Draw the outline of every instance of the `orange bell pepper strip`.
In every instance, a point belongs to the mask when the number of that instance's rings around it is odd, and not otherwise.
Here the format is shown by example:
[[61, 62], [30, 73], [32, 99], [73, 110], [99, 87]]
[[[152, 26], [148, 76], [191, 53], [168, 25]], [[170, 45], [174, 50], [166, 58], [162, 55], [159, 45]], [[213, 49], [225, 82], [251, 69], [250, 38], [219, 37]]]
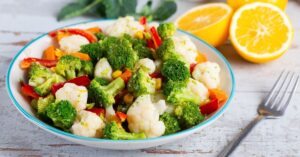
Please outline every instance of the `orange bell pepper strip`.
[[197, 57], [196, 58], [197, 63], [202, 63], [207, 61], [207, 59], [205, 55], [204, 54], [199, 52]]
[[20, 64], [21, 68], [25, 69], [30, 67], [32, 63], [37, 62], [44, 66], [49, 68], [52, 67], [56, 66], [57, 62], [57, 60], [51, 60], [36, 58], [28, 57], [30, 58], [27, 58], [23, 59], [21, 63]]
[[131, 70], [127, 69], [121, 74], [123, 75], [119, 76], [124, 80], [125, 83], [127, 83], [131, 77], [132, 75], [132, 74]]
[[66, 32], [71, 34], [80, 35], [84, 37], [91, 43], [97, 42], [97, 38], [94, 34], [89, 32], [89, 31], [81, 29], [75, 28], [68, 28], [64, 29], [53, 31], [47, 34], [50, 36], [54, 38], [55, 37], [56, 37], [58, 32]]
[[99, 27], [92, 27], [85, 30], [87, 31], [94, 34], [95, 33], [103, 32], [101, 31], [103, 30]]
[[210, 89], [209, 92], [209, 98], [212, 99], [217, 99], [221, 105], [223, 103], [227, 100], [228, 97], [226, 93], [224, 93], [226, 92], [220, 89]]
[[116, 112], [116, 115], [121, 122], [124, 122], [126, 120], [127, 116], [125, 113], [121, 112]]
[[79, 52], [76, 52], [69, 54], [72, 55], [72, 56], [80, 58], [82, 60], [88, 61], [91, 60], [90, 56], [88, 54]]
[[43, 55], [43, 59], [51, 60], [55, 60], [56, 58], [55, 50], [56, 48], [52, 45], [50, 46], [44, 51]]

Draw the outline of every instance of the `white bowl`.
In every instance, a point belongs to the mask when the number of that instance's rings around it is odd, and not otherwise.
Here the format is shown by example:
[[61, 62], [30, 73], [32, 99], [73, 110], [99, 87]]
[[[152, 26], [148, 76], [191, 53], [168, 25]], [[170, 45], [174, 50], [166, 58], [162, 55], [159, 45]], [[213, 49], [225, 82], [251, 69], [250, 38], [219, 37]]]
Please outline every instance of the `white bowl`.
[[[229, 97], [226, 103], [217, 111], [207, 119], [194, 127], [181, 131], [177, 133], [165, 136], [140, 140], [113, 140], [93, 138], [79, 136], [65, 132], [47, 124], [37, 118], [34, 113], [27, 98], [22, 95], [20, 91], [20, 80], [24, 80], [26, 75], [24, 70], [19, 67], [21, 60], [27, 57], [41, 57], [43, 50], [47, 48], [52, 43], [52, 39], [45, 33], [32, 41], [23, 48], [18, 53], [11, 62], [7, 73], [6, 84], [9, 95], [13, 103], [23, 116], [36, 125], [52, 134], [76, 143], [94, 147], [109, 149], [127, 150], [134, 149], [141, 149], [160, 145], [172, 142], [179, 139], [183, 138], [196, 132], [211, 124], [221, 116], [225, 111], [232, 99], [234, 94], [235, 82], [233, 73], [229, 63], [221, 53], [213, 47], [195, 36], [179, 29], [176, 33], [182, 35], [188, 35], [197, 46], [198, 50], [206, 54], [208, 58], [208, 60], [216, 62], [221, 66], [221, 81], [222, 89], [227, 93]], [[93, 21], [86, 22], [65, 26], [67, 27], [86, 28], [96, 26], [103, 28], [105, 28], [115, 20], [95, 20]]]

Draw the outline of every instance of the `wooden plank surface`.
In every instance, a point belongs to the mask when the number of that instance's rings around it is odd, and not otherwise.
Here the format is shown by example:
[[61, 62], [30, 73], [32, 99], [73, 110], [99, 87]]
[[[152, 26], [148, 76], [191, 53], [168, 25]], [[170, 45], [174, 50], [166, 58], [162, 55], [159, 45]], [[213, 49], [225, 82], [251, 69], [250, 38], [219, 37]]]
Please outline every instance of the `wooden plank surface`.
[[[12, 104], [8, 97], [5, 87], [5, 77], [8, 65], [14, 55], [28, 42], [43, 33], [58, 27], [77, 22], [90, 19], [86, 17], [82, 17], [59, 23], [55, 20], [55, 16], [62, 5], [73, 0], [59, 1], [61, 0], [12, 0], [10, 1], [0, 1], [0, 35], [0, 126], [0, 156], [92, 156], [132, 156], [136, 157], [145, 156], [206, 156], [211, 157], [216, 155], [231, 139], [235, 137], [256, 114], [256, 107], [270, 88], [274, 79], [282, 69], [288, 69], [300, 72], [300, 20], [299, 22], [300, 8], [299, 3], [290, 0], [287, 10], [295, 29], [295, 35], [293, 43], [291, 47], [287, 53], [277, 61], [265, 64], [252, 64], [245, 61], [238, 56], [230, 44], [226, 44], [219, 48], [230, 62], [234, 70], [236, 78], [237, 84], [236, 94], [228, 110], [218, 121], [195, 134], [189, 137], [170, 144], [148, 149], [129, 151], [114, 151], [87, 147], [72, 143], [52, 135], [40, 129], [26, 120], [16, 109]], [[283, 119], [263, 121], [245, 140], [232, 156], [238, 157], [243, 156], [273, 156], [277, 157], [286, 156], [296, 157], [300, 156], [300, 116], [299, 114], [300, 92], [298, 91], [294, 100]], [[195, 5], [195, 3], [189, 2], [179, 1], [179, 12], [170, 19], [172, 20], [189, 8]]]

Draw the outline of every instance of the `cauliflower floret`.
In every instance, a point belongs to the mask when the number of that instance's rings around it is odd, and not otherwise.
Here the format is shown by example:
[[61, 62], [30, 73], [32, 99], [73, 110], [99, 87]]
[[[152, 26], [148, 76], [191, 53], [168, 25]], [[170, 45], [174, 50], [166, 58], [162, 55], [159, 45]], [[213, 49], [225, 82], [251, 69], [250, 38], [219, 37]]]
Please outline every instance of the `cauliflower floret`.
[[184, 35], [185, 36], [176, 36], [172, 37], [173, 41], [174, 41], [175, 49], [176, 52], [183, 56], [183, 57], [189, 65], [190, 64], [195, 63], [198, 54], [197, 49], [195, 45], [191, 40], [189, 37]]
[[147, 73], [151, 74], [151, 73], [155, 72], [156, 66], [154, 62], [152, 62], [154, 61], [148, 58], [142, 58], [144, 59], [140, 59], [135, 65], [135, 70], [139, 69], [141, 67], [145, 68]]
[[89, 43], [89, 42], [85, 37], [78, 35], [71, 35], [66, 37], [65, 37], [60, 40], [59, 43], [60, 49], [69, 54], [70, 53], [76, 52], [80, 51], [82, 45], [90, 44]]
[[112, 79], [112, 70], [113, 72], [112, 68], [109, 63], [107, 59], [105, 58], [101, 58], [103, 59], [100, 59], [97, 63], [95, 67], [94, 75], [101, 78], [111, 81]]
[[170, 104], [167, 104], [166, 100], [165, 102], [165, 97], [163, 93], [160, 91], [157, 92], [151, 95], [151, 100], [158, 111], [160, 116], [161, 115], [168, 109], [168, 106], [170, 106]]
[[105, 29], [105, 33], [110, 36], [120, 37], [124, 34], [130, 34], [128, 35], [134, 36], [138, 31], [142, 31], [144, 30], [144, 26], [139, 23], [140, 22], [135, 21], [133, 17], [127, 16], [128, 17], [119, 18], [116, 22], [109, 26]]
[[74, 108], [78, 111], [82, 110], [86, 108], [88, 96], [88, 92], [85, 86], [79, 86], [75, 84], [71, 83], [66, 83], [63, 87], [58, 90], [57, 91], [55, 94], [56, 100], [66, 100], [70, 101], [70, 102]]
[[220, 68], [218, 64], [213, 62], [204, 62], [206, 63], [201, 63], [196, 65], [193, 72], [192, 73], [192, 77], [197, 80], [203, 82], [206, 86], [206, 87], [210, 89], [217, 88], [219, 87], [220, 83]]
[[145, 95], [138, 97], [135, 101], [130, 107], [127, 113], [128, 126], [131, 132], [138, 133], [144, 132], [148, 138], [153, 137], [157, 137], [163, 135], [165, 131], [165, 127], [163, 122], [159, 120], [159, 113], [155, 106], [151, 100], [151, 96], [149, 95]]
[[81, 111], [77, 113], [77, 116], [75, 121], [71, 128], [71, 132], [76, 135], [84, 136], [89, 137], [101, 137], [102, 135], [102, 131], [105, 126], [105, 124], [101, 118], [95, 114], [95, 113], [83, 110], [81, 110]]
[[189, 81], [187, 85], [188, 88], [192, 90], [192, 92], [196, 94], [200, 97], [202, 101], [201, 100], [200, 104], [207, 102], [207, 101], [209, 98], [209, 92], [207, 88], [206, 88], [204, 84], [198, 81], [193, 79], [189, 79]]

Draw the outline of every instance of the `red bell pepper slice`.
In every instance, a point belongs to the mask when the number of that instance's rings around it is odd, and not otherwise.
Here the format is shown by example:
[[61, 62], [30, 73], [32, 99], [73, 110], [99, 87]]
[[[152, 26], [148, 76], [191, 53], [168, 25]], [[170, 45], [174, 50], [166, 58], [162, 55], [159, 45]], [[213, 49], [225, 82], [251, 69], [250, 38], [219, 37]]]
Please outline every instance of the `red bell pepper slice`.
[[103, 115], [104, 117], [105, 113], [105, 109], [101, 108], [94, 107], [90, 109], [87, 109], [87, 111], [92, 112], [98, 115], [99, 116]]
[[36, 99], [40, 97], [40, 95], [35, 92], [33, 87], [27, 84], [23, 84], [21, 88], [21, 90], [23, 94], [32, 98]]
[[200, 105], [200, 110], [202, 114], [208, 115], [214, 112], [219, 108], [219, 104], [218, 99], [211, 99], [213, 100], [209, 100], [211, 101], [206, 104], [201, 106]]
[[157, 48], [161, 45], [162, 41], [161, 38], [160, 38], [158, 33], [155, 27], [154, 26], [150, 28], [150, 30], [152, 37], [153, 42], [155, 46], [155, 48]]
[[152, 40], [147, 40], [147, 47], [150, 48], [155, 49], [155, 46]]
[[90, 84], [90, 80], [88, 76], [84, 75], [86, 76], [81, 76], [67, 81], [62, 83], [54, 84], [52, 86], [51, 90], [52, 94], [55, 94], [57, 90], [58, 90], [63, 87], [66, 83], [73, 83], [79, 86], [88, 86]]
[[124, 122], [126, 120], [127, 116], [125, 113], [121, 112], [116, 112], [116, 115], [121, 122]]
[[197, 64], [198, 63], [194, 63], [190, 64], [190, 73], [192, 73], [193, 72], [195, 67]]
[[44, 66], [50, 68], [48, 67], [52, 67], [56, 66], [57, 62], [57, 60], [51, 60], [36, 58], [28, 57], [30, 58], [26, 58], [22, 60], [21, 65], [20, 63], [21, 68], [25, 69], [30, 67], [32, 63], [37, 62]]
[[59, 32], [67, 32], [71, 34], [80, 35], [86, 38], [91, 43], [97, 42], [97, 37], [93, 34], [86, 30], [84, 30], [76, 28], [68, 28], [66, 29], [56, 30], [49, 33], [47, 34], [52, 37], [56, 37], [58, 31]]
[[145, 16], [141, 16], [143, 17], [140, 17], [139, 22], [141, 25], [146, 25], [147, 23], [147, 18]]
[[154, 78], [163, 78], [162, 74], [157, 72], [155, 72], [149, 75], [151, 76], [149, 77]]

